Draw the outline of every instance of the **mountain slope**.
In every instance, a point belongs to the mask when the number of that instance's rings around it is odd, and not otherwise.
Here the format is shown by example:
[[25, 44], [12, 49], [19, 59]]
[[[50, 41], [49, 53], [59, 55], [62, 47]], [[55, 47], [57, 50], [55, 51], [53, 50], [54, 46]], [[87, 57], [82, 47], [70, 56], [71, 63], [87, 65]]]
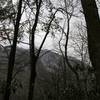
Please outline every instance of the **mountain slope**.
[[[62, 88], [64, 82], [62, 81], [66, 80], [67, 84], [66, 84], [67, 86], [70, 82], [71, 83], [75, 85], [77, 84], [75, 75], [73, 73], [67, 65], [66, 68], [66, 75], [64, 75], [64, 71], [63, 68], [65, 67], [63, 63], [63, 57], [60, 55], [51, 51], [46, 50], [42, 50], [40, 54], [40, 56], [37, 63], [37, 69], [36, 67], [37, 73], [36, 83], [35, 90], [35, 94], [36, 98], [35, 99], [37, 100], [42, 97], [46, 96], [47, 94], [46, 93], [49, 93], [49, 92], [50, 91], [55, 91], [55, 84], [58, 85], [58, 83], [61, 87]], [[15, 95], [14, 93], [11, 98], [13, 99], [11, 100], [26, 100], [27, 98], [28, 89], [29, 79], [30, 72], [29, 59], [29, 51], [21, 48], [17, 48], [16, 57], [16, 59], [14, 71], [13, 77], [14, 75], [14, 81], [15, 79], [20, 83], [21, 81], [21, 83], [17, 88], [18, 88]], [[0, 80], [6, 80], [7, 70], [7, 61], [8, 63], [7, 52], [9, 55], [10, 48], [8, 47], [6, 47], [6, 51], [2, 48], [0, 48]], [[69, 57], [69, 60], [73, 66], [76, 66], [78, 62], [79, 66], [81, 62], [75, 58], [71, 57]], [[80, 77], [84, 78], [84, 76], [81, 72], [80, 75]], [[50, 90], [49, 91], [47, 92], [46, 92], [45, 94], [46, 89]], [[23, 85], [21, 86], [20, 86], [21, 84]], [[40, 95], [41, 93], [41, 97]]]

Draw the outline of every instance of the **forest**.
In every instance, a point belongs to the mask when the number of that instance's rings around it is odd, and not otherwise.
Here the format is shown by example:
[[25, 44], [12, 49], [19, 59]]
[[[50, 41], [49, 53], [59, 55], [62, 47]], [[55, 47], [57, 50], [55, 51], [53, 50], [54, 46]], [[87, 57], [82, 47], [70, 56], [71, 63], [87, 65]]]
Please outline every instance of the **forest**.
[[0, 0], [0, 100], [100, 100], [100, 0]]

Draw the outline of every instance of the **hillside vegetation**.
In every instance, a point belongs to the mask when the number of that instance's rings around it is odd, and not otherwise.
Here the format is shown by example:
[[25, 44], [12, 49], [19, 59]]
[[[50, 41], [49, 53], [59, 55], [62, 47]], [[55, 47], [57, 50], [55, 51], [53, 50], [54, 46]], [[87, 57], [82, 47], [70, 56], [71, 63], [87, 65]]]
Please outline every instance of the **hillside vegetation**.
[[[42, 50], [40, 54], [40, 56], [37, 63], [37, 74], [35, 86], [35, 91], [34, 95], [35, 100], [48, 100], [51, 98], [55, 100], [56, 99], [58, 100], [58, 98], [64, 100], [65, 96], [67, 96], [71, 97], [75, 95], [74, 92], [74, 90], [78, 90], [78, 80], [77, 80], [75, 75], [68, 66], [66, 63], [66, 73], [64, 70], [65, 64], [64, 66], [64, 61], [62, 56], [58, 54], [48, 50]], [[25, 49], [19, 48], [17, 48], [16, 57], [15, 67], [14, 69], [12, 85], [12, 91], [11, 100], [26, 100], [27, 98], [28, 89], [29, 81], [30, 70], [29, 59], [29, 51]], [[7, 66], [8, 58], [10, 47], [5, 47], [5, 50], [4, 48], [0, 48], [0, 87], [1, 97], [2, 97], [4, 90], [5, 83], [7, 72]], [[85, 81], [84, 81], [86, 77], [90, 78], [90, 75], [88, 75], [88, 69], [84, 67], [82, 71], [81, 61], [77, 60], [76, 58], [70, 57], [69, 56], [69, 60], [73, 67], [74, 68], [75, 66], [77, 73], [78, 71], [79, 77], [80, 89], [83, 91], [85, 91]], [[64, 81], [66, 81], [66, 85], [65, 86]], [[86, 89], [89, 90], [89, 89], [90, 88]], [[89, 76], [86, 76], [87, 75]]]

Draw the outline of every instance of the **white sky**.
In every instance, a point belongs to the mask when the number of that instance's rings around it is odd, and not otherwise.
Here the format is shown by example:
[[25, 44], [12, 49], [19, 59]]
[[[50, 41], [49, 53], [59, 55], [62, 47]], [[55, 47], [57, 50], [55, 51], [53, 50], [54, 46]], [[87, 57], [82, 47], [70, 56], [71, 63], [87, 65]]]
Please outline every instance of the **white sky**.
[[[55, 49], [55, 45], [57, 44], [57, 40], [56, 42], [55, 39], [53, 39], [52, 40], [51, 35], [47, 35], [49, 36], [47, 37], [45, 42], [43, 46], [43, 49], [51, 49], [49, 50]], [[35, 40], [36, 44], [36, 47], [40, 47], [38, 46], [40, 45], [45, 34], [42, 32], [39, 34], [41, 36], [36, 36]], [[27, 49], [29, 48], [29, 45], [25, 44], [20, 43], [22, 44], [18, 45], [19, 47], [23, 47]], [[79, 20], [76, 18], [72, 18], [71, 23], [71, 30], [73, 26], [74, 29], [73, 24], [76, 20]], [[25, 35], [23, 43], [24, 42], [29, 43], [29, 39], [27, 38], [26, 37]], [[57, 14], [58, 18], [60, 16], [63, 18], [62, 14], [60, 13]], [[64, 20], [61, 22], [60, 21], [60, 25], [63, 26]], [[22, 20], [25, 20], [25, 13], [22, 18]], [[57, 0], [53, 0], [53, 2], [57, 2]], [[16, 1], [17, 0], [13, 0], [15, 4]], [[70, 51], [72, 52], [71, 48]], [[28, 34], [27, 37], [29, 37]], [[59, 5], [59, 2], [58, 3]], [[45, 12], [46, 14], [46, 11]]]

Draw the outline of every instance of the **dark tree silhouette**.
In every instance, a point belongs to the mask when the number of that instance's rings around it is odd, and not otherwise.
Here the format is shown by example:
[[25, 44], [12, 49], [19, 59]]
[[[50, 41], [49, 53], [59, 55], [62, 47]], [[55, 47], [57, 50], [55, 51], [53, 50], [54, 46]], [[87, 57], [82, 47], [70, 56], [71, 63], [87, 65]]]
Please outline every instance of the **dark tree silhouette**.
[[35, 45], [34, 44], [35, 40], [34, 42], [35, 37], [35, 33], [38, 21], [39, 13], [42, 1], [43, 0], [38, 1], [40, 2], [36, 1], [36, 3], [37, 9], [35, 10], [37, 10], [35, 18], [35, 22], [32, 29], [30, 45], [30, 63], [31, 69], [30, 78], [29, 89], [28, 100], [32, 100], [34, 92], [34, 88], [36, 75], [36, 64], [40, 54], [42, 48], [49, 33], [51, 24], [55, 17], [55, 15], [59, 9], [56, 10], [52, 16], [51, 14], [51, 18], [50, 21], [47, 26], [46, 33], [43, 39], [43, 41], [42, 41], [40, 46], [38, 50], [37, 51], [37, 55], [35, 51]]
[[35, 54], [35, 46], [34, 42], [35, 38], [35, 33], [38, 21], [40, 8], [41, 6], [42, 0], [36, 0], [36, 12], [34, 26], [33, 24], [31, 35], [30, 33], [31, 37], [30, 43], [31, 41], [30, 46], [30, 65], [31, 69], [30, 78], [29, 87], [28, 100], [32, 100], [33, 98], [33, 94], [34, 86], [36, 75], [36, 68], [37, 56]]
[[11, 92], [11, 84], [13, 71], [15, 59], [16, 50], [17, 40], [19, 28], [21, 16], [22, 0], [20, 0], [19, 3], [18, 7], [18, 11], [16, 21], [14, 32], [14, 36], [13, 43], [11, 47], [10, 56], [9, 54], [8, 68], [7, 79], [5, 91], [4, 98], [4, 100], [9, 100], [9, 99]]
[[96, 1], [94, 0], [81, 0], [82, 5], [83, 9], [83, 12], [85, 17], [87, 28], [88, 42], [88, 46], [90, 59], [95, 70], [96, 79], [97, 85], [97, 89], [100, 89], [100, 21], [98, 11], [97, 4], [96, 6]]

